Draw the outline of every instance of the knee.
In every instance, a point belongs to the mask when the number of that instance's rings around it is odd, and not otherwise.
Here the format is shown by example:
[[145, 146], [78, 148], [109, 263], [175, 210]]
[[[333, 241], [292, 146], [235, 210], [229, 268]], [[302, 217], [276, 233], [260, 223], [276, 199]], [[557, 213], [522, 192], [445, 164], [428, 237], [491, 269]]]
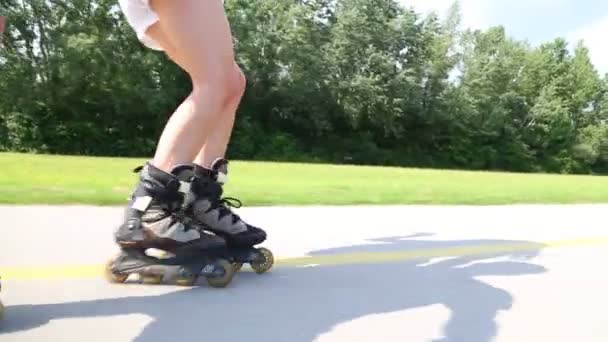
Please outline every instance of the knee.
[[237, 77], [236, 84], [236, 95], [238, 96], [239, 100], [243, 95], [245, 91], [247, 82], [246, 77], [244, 73], [240, 68], [239, 66], [235, 64], [236, 74], [236, 79]]
[[226, 77], [226, 81], [224, 84], [225, 94], [224, 98], [226, 106], [232, 106], [240, 101], [244, 93], [246, 86], [246, 79], [244, 74], [238, 65], [234, 64], [234, 66], [231, 70]]
[[241, 69], [235, 63], [229, 67], [225, 68], [219, 68], [201, 78], [193, 80], [194, 89], [194, 93], [205, 97], [207, 104], [217, 108], [220, 111], [239, 102], [244, 93], [246, 86], [246, 79]]

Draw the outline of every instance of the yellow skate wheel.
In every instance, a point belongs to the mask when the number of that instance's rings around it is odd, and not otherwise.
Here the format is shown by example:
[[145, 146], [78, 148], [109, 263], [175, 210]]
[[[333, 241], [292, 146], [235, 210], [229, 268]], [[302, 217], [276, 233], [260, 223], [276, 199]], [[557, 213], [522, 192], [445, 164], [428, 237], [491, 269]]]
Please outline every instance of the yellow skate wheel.
[[112, 258], [106, 263], [104, 271], [105, 277], [109, 282], [114, 283], [124, 283], [127, 279], [129, 275], [127, 274], [122, 274], [116, 273], [112, 271], [112, 266], [114, 262], [115, 258]]
[[237, 272], [241, 270], [243, 266], [243, 263], [241, 262], [232, 262], [232, 265], [234, 272]]
[[218, 288], [222, 288], [227, 286], [232, 280], [235, 273], [233, 266], [230, 262], [222, 259], [218, 261], [219, 265], [225, 270], [225, 274], [221, 277], [211, 277], [207, 278], [207, 282], [211, 287]]
[[143, 284], [152, 285], [157, 285], [162, 283], [163, 277], [162, 275], [142, 275], [142, 282]]
[[274, 263], [274, 257], [272, 253], [269, 249], [263, 247], [256, 250], [263, 256], [263, 260], [259, 262], [251, 263], [252, 268], [257, 274], [261, 274], [266, 272], [270, 270], [272, 267]]
[[196, 278], [192, 277], [180, 277], [175, 279], [175, 281], [177, 285], [182, 286], [193, 286], [196, 281]]

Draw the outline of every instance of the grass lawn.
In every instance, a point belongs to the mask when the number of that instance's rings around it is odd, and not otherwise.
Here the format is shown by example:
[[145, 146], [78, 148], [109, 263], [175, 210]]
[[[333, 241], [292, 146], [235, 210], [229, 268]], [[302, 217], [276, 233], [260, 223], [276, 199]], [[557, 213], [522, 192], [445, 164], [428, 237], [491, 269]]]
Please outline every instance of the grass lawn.
[[[242, 200], [245, 206], [260, 205], [365, 204], [480, 204], [545, 203], [608, 203], [608, 177], [453, 171], [400, 168], [347, 166], [307, 164], [231, 161], [230, 180], [226, 187], [226, 195]], [[0, 204], [73, 204], [124, 205], [138, 176], [130, 171], [146, 159], [78, 157], [0, 153]]]

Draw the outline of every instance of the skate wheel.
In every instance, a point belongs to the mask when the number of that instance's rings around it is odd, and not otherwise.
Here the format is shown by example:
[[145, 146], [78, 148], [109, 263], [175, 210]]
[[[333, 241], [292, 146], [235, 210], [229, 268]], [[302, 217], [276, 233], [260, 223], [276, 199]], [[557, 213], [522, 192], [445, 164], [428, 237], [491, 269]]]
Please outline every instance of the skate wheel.
[[237, 272], [241, 270], [243, 266], [243, 263], [241, 262], [232, 262], [232, 267], [235, 273], [236, 272]]
[[109, 282], [114, 283], [124, 283], [127, 279], [129, 275], [127, 274], [123, 274], [115, 273], [112, 269], [113, 263], [114, 265], [115, 258], [112, 258], [106, 263], [104, 271], [105, 277]]
[[176, 279], [175, 281], [177, 285], [182, 286], [193, 286], [196, 281], [196, 278], [188, 277], [181, 277]]
[[231, 282], [235, 272], [232, 264], [224, 259], [218, 261], [219, 266], [220, 266], [224, 269], [225, 273], [222, 277], [211, 277], [207, 278], [207, 282], [211, 287], [218, 288], [222, 288], [227, 286]]
[[142, 282], [143, 284], [152, 285], [157, 285], [162, 283], [163, 277], [162, 275], [142, 275]]
[[259, 262], [255, 262], [250, 264], [252, 268], [257, 274], [261, 274], [266, 272], [270, 270], [272, 267], [274, 263], [274, 257], [272, 253], [269, 249], [263, 247], [258, 249], [257, 250], [263, 258], [264, 259]]

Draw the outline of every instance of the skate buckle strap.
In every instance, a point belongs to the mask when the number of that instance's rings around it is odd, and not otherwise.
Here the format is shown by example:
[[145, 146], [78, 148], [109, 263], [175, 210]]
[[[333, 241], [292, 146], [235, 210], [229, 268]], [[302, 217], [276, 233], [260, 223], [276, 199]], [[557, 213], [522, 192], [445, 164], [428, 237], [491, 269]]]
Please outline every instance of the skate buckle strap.
[[136, 210], [142, 212], [146, 211], [153, 199], [152, 197], [148, 196], [139, 196], [141, 197], [136, 197], [131, 207]]
[[191, 193], [190, 192], [191, 188], [191, 184], [189, 182], [181, 181], [180, 180], [179, 192], [185, 194]]

